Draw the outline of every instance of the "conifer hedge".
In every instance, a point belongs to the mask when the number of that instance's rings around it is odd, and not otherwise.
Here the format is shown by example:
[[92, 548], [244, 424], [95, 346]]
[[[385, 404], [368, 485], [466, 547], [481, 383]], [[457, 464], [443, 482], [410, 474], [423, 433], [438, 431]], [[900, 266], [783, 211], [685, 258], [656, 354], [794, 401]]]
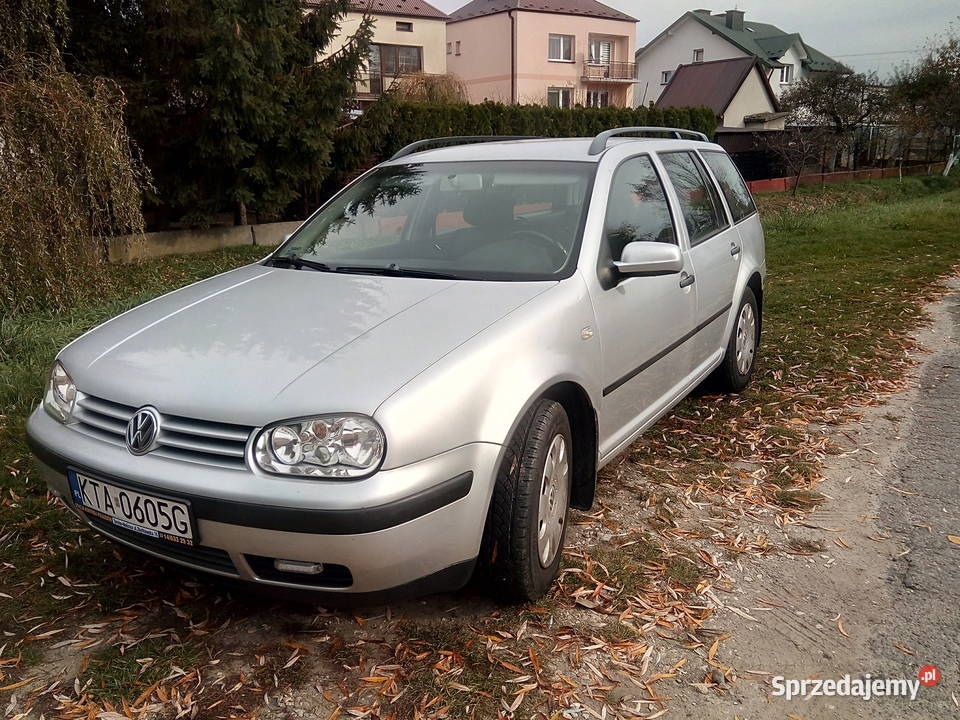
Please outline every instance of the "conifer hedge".
[[562, 109], [536, 105], [508, 105], [491, 102], [476, 104], [444, 104], [404, 102], [387, 96], [370, 106], [361, 117], [339, 131], [332, 160], [333, 180], [338, 182], [355, 171], [392, 154], [408, 143], [425, 138], [464, 135], [509, 135], [551, 137], [589, 137], [611, 128], [629, 126], [653, 126], [676, 127], [700, 131], [712, 137], [716, 124], [715, 114], [707, 107], [661, 109], [655, 108], [584, 108]]

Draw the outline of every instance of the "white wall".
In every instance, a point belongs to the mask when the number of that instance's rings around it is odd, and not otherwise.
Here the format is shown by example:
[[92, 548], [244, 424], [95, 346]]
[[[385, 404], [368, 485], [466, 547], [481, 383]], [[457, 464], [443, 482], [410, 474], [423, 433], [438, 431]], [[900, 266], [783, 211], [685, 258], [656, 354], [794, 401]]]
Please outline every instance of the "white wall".
[[[793, 75], [793, 83], [798, 82], [808, 75], [801, 64], [806, 55], [799, 44], [795, 42], [778, 61], [784, 64], [791, 64], [794, 66]], [[770, 85], [775, 94], [778, 98], [791, 87], [791, 84], [780, 84], [780, 72], [779, 68], [774, 68], [770, 75]]]
[[755, 68], [747, 77], [723, 114], [721, 121], [722, 127], [736, 127], [741, 128], [745, 126], [743, 118], [748, 115], [774, 111], [774, 107], [769, 96], [764, 88], [765, 81], [760, 71]]
[[[446, 24], [444, 20], [374, 14], [374, 32], [372, 42], [386, 44], [416, 46], [422, 47], [423, 71], [427, 73], [444, 74], [447, 70], [447, 57], [445, 52], [446, 34]], [[363, 17], [363, 13], [349, 12], [342, 21], [340, 31], [319, 59], [338, 51], [357, 30]], [[397, 21], [413, 23], [413, 32], [396, 31]]]
[[662, 70], [675, 70], [679, 64], [688, 64], [693, 62], [693, 49], [704, 48], [703, 61], [736, 58], [748, 56], [743, 51], [712, 32], [695, 19], [688, 17], [637, 58], [637, 73], [638, 81], [634, 94], [634, 104], [639, 105], [646, 105], [657, 100], [666, 86], [660, 84]]

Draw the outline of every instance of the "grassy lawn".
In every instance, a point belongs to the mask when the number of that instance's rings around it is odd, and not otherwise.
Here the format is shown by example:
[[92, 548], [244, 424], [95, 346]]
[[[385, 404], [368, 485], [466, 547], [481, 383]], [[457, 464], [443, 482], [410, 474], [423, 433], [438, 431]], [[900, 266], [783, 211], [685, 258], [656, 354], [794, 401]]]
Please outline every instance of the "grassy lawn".
[[[622, 461], [603, 473], [608, 490], [625, 464], [661, 486], [669, 485], [694, 497], [720, 496], [743, 507], [763, 507], [788, 517], [817, 503], [818, 459], [830, 449], [815, 426], [843, 421], [852, 405], [895, 387], [904, 367], [905, 333], [922, 319], [922, 304], [937, 294], [937, 280], [960, 262], [960, 191], [937, 180], [910, 178], [901, 185], [894, 180], [807, 189], [796, 199], [783, 196], [759, 198], [767, 233], [769, 279], [764, 301], [764, 327], [756, 383], [736, 398], [692, 397], [642, 439]], [[209, 633], [239, 613], [238, 605], [205, 594], [200, 586], [97, 539], [52, 502], [31, 466], [23, 434], [24, 420], [37, 402], [52, 359], [59, 348], [90, 327], [163, 292], [262, 257], [264, 248], [250, 247], [107, 268], [113, 290], [109, 297], [92, 297], [66, 313], [0, 318], [0, 707], [12, 692], [39, 691], [40, 679], [6, 692], [4, 688], [39, 675], [46, 656], [71, 639], [87, 703], [133, 703], [155, 684], [221, 653]], [[676, 544], [660, 548], [644, 534], [619, 563], [607, 547], [594, 552], [622, 585], [639, 591], [660, 582], [675, 596], [695, 592], [697, 561]], [[596, 570], [588, 548], [574, 557], [551, 602], [563, 604]], [[677, 526], [668, 501], [661, 496], [652, 528]], [[409, 657], [417, 656], [417, 642], [439, 647], [419, 625]], [[621, 595], [609, 599], [609, 609], [621, 612], [630, 602]], [[467, 667], [484, 663], [484, 655], [466, 650]], [[282, 669], [292, 646], [277, 646], [278, 667]], [[730, 461], [746, 463], [750, 472], [731, 472]], [[76, 705], [80, 715], [94, 706]], [[257, 667], [273, 668], [269, 657]], [[606, 603], [601, 592], [591, 602]]]

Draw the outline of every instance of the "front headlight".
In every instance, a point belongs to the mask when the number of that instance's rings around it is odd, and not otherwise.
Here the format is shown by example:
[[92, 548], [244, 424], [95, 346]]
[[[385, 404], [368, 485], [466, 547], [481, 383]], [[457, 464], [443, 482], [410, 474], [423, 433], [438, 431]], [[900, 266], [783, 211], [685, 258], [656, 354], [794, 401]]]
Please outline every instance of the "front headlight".
[[71, 378], [59, 361], [54, 362], [44, 399], [44, 406], [48, 413], [62, 422], [67, 422], [71, 416], [76, 399], [76, 387]]
[[354, 478], [366, 476], [375, 471], [383, 460], [385, 444], [383, 433], [375, 421], [363, 415], [326, 415], [275, 424], [266, 428], [257, 436], [252, 453], [258, 468], [270, 473], [312, 477], [331, 477]]

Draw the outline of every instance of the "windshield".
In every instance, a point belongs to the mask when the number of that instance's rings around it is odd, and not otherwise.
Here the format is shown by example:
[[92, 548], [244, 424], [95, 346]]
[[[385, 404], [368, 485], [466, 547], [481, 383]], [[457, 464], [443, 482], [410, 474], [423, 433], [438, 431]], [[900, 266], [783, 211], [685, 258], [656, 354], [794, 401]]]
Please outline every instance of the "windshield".
[[282, 260], [291, 266], [343, 272], [420, 273], [425, 276], [504, 280], [537, 280], [558, 278], [575, 265], [585, 207], [594, 168], [593, 163], [559, 162], [478, 161], [474, 162], [408, 164], [378, 168], [334, 198], [269, 259], [272, 264]]

